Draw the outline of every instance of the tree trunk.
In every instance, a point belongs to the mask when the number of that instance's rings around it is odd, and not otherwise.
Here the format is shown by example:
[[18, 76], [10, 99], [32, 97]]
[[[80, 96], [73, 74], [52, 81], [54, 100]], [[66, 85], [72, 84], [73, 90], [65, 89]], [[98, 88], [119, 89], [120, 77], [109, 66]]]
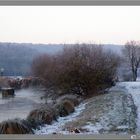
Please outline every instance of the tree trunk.
[[132, 71], [133, 75], [133, 81], [136, 81], [137, 77], [137, 69]]

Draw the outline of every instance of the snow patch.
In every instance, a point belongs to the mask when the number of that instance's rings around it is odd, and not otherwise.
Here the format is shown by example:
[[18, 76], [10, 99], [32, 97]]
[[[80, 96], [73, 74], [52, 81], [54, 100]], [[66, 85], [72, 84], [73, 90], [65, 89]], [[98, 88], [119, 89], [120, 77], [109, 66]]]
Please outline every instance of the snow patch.
[[120, 125], [122, 126], [118, 126], [117, 129], [127, 129], [129, 127], [125, 125]]
[[67, 122], [74, 121], [78, 115], [82, 112], [83, 109], [84, 111], [86, 103], [83, 104], [81, 104], [75, 108], [75, 112], [69, 115], [70, 116], [63, 117], [59, 117], [58, 120], [53, 122], [52, 125], [47, 125], [47, 123], [44, 127], [40, 127], [40, 130], [34, 130], [35, 134], [39, 135], [40, 134], [48, 134], [59, 133], [64, 134], [68, 134], [70, 133], [66, 130], [62, 130], [64, 129], [62, 128]]
[[87, 122], [87, 125], [83, 126], [82, 129], [86, 129], [87, 130], [86, 134], [94, 134], [92, 133], [97, 134], [99, 134], [99, 130], [101, 130], [103, 128], [101, 124], [97, 123], [95, 124], [97, 125], [92, 124], [91, 122]]
[[134, 102], [135, 106], [136, 104], [137, 110], [137, 121], [136, 119], [137, 123], [137, 133], [140, 133], [140, 82], [138, 81], [134, 82], [120, 82], [116, 85], [119, 89], [119, 87], [123, 87], [124, 90], [125, 88], [126, 93], [128, 93], [132, 95]]

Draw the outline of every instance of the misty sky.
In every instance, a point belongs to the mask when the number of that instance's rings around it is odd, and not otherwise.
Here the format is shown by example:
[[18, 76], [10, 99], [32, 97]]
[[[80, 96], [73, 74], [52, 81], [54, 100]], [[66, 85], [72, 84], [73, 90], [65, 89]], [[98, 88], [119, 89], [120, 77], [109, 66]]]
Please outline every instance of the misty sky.
[[0, 42], [10, 42], [41, 43], [68, 43], [85, 42], [104, 43], [123, 44], [129, 40], [140, 40], [140, 6], [0, 6]]

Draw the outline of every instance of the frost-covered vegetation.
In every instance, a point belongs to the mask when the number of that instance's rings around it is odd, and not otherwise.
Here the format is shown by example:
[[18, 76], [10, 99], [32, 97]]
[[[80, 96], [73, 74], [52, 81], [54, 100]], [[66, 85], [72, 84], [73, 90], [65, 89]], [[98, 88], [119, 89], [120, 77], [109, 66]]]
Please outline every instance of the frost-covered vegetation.
[[118, 87], [118, 85], [110, 89], [108, 94], [105, 94], [94, 97], [84, 100], [80, 105], [75, 108], [75, 112], [66, 117], [60, 117], [56, 120], [58, 121], [53, 121], [51, 125], [45, 124], [47, 125], [42, 126], [38, 129], [34, 130], [35, 134], [74, 134], [78, 133], [83, 134], [135, 134], [137, 130], [137, 125], [136, 120], [137, 116], [136, 107], [134, 103], [133, 99], [130, 93], [127, 93], [127, 90], [124, 89], [126, 88], [123, 83], [118, 83], [120, 86], [123, 85], [124, 87]]

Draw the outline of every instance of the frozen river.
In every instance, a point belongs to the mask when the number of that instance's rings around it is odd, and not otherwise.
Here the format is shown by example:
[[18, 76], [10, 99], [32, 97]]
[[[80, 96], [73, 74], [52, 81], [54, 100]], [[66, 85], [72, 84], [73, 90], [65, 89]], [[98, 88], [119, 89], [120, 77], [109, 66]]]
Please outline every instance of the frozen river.
[[45, 92], [34, 89], [21, 89], [23, 90], [19, 90], [15, 91], [15, 97], [11, 98], [4, 98], [3, 100], [2, 95], [0, 91], [0, 122], [4, 120], [16, 118], [26, 118], [26, 117], [31, 110], [35, 108], [38, 104], [43, 103], [44, 103], [44, 100], [41, 100], [41, 97], [45, 94], [43, 93]]

